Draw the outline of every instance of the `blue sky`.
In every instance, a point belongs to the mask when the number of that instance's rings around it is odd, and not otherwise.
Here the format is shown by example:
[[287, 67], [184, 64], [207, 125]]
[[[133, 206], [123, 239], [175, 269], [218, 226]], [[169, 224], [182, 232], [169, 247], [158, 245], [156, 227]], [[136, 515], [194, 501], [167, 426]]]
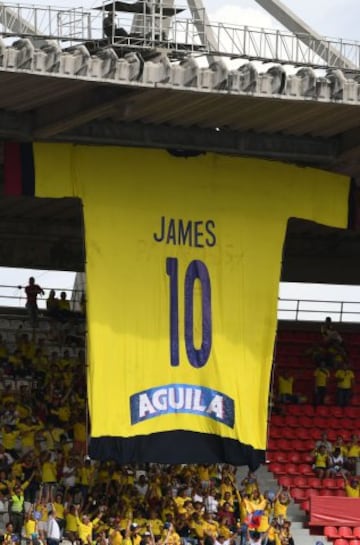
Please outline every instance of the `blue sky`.
[[[285, 5], [302, 18], [318, 32], [323, 35], [336, 38], [340, 37], [353, 40], [360, 40], [360, 34], [358, 22], [360, 15], [360, 0], [282, 0]], [[241, 25], [272, 27], [277, 25], [275, 21], [257, 4], [255, 0], [204, 0], [205, 7], [207, 9], [211, 19]]]

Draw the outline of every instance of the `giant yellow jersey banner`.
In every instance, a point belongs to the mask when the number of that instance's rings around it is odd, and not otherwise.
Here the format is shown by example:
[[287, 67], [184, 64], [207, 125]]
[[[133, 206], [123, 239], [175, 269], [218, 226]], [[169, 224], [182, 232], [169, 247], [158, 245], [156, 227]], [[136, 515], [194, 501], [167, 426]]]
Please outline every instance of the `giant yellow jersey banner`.
[[94, 457], [104, 459], [114, 458], [123, 463], [153, 461], [173, 463], [225, 461], [236, 464], [247, 463], [254, 468], [261, 459], [266, 446], [269, 385], [277, 317], [277, 299], [283, 244], [289, 217], [298, 217], [338, 227], [346, 227], [349, 181], [342, 176], [273, 162], [208, 154], [193, 158], [177, 158], [162, 150], [90, 147], [37, 144], [35, 148], [36, 196], [53, 197], [76, 196], [82, 198], [85, 224], [89, 343], [89, 372], [88, 383], [92, 432], [91, 452]]

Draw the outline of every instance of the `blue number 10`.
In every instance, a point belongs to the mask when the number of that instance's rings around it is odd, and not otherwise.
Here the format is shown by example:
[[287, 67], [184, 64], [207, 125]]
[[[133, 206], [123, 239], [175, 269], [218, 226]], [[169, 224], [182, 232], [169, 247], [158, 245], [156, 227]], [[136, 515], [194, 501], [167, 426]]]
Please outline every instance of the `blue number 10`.
[[[202, 261], [194, 260], [189, 265], [186, 271], [184, 287], [184, 321], [185, 343], [188, 359], [191, 365], [196, 368], [201, 368], [206, 364], [210, 355], [212, 343], [211, 293], [211, 287], [209, 273], [206, 266]], [[166, 271], [170, 279], [170, 358], [171, 366], [179, 366], [179, 316], [178, 293], [178, 258], [167, 258], [166, 263]], [[202, 341], [201, 346], [198, 350], [194, 345], [194, 285], [196, 278], [201, 282], [202, 292]]]

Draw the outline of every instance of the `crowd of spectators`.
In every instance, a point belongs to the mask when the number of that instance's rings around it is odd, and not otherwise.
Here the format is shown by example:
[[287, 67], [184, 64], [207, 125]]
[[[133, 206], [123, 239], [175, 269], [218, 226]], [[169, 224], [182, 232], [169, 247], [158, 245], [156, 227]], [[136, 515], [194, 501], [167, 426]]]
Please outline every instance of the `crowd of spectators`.
[[[101, 463], [91, 460], [87, 455], [86, 393], [83, 312], [73, 314], [64, 292], [58, 299], [54, 290], [49, 293], [44, 317], [38, 315], [37, 297], [45, 293], [32, 277], [26, 287], [28, 319], [16, 329], [15, 346], [10, 348], [6, 336], [0, 336], [0, 370], [3, 389], [0, 410], [0, 527], [5, 545], [21, 540], [31, 545], [58, 545], [62, 539], [81, 545], [156, 545], [206, 545], [255, 544], [267, 541], [268, 545], [292, 545], [290, 523], [286, 517], [290, 497], [287, 490], [261, 493], [255, 474], [250, 474], [239, 484], [236, 468], [228, 465], [194, 465], [162, 466], [155, 464], [140, 466], [118, 466], [115, 462]], [[45, 321], [51, 325], [47, 328], [39, 327]]]
[[[316, 405], [325, 405], [331, 379], [335, 380], [336, 386], [336, 404], [341, 407], [345, 407], [350, 404], [355, 382], [355, 374], [350, 365], [349, 355], [342, 337], [334, 327], [329, 316], [321, 327], [321, 342], [306, 350], [306, 354], [311, 357], [315, 368], [313, 373], [314, 381], [314, 392], [312, 402]], [[297, 393], [294, 374], [284, 368], [278, 378], [278, 399], [280, 403], [298, 403], [304, 401], [309, 401], [308, 397]]]

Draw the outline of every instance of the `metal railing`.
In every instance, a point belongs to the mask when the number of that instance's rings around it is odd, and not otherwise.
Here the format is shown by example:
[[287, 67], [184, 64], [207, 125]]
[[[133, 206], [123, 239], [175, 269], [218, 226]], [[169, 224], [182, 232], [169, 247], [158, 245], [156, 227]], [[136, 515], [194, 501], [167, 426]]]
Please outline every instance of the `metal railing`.
[[360, 322], [360, 302], [340, 301], [313, 300], [301, 299], [285, 299], [279, 298], [278, 303], [278, 319], [282, 320], [301, 321], [323, 321], [328, 315], [335, 322], [339, 322], [356, 323]]
[[[3, 307], [25, 308], [26, 302], [25, 286], [19, 286], [0, 284], [0, 306]], [[71, 310], [79, 310], [77, 303], [82, 299], [83, 294], [83, 290], [79, 290], [66, 288], [62, 289], [61, 287], [42, 287], [45, 293], [44, 295], [38, 295], [37, 302], [39, 309], [46, 309], [46, 301], [51, 290], [55, 290], [57, 298], [59, 298], [62, 291], [66, 292], [67, 299], [70, 303], [71, 307], [76, 307]]]
[[[121, 36], [114, 31], [107, 39], [107, 44], [122, 48], [158, 48], [176, 54], [193, 52], [202, 55], [212, 54], [222, 57], [283, 63], [298, 66], [309, 66], [323, 68], [332, 67], [349, 68], [350, 64], [356, 72], [360, 70], [360, 42], [328, 38], [316, 38], [301, 34], [296, 35], [286, 31], [251, 27], [212, 22], [207, 24], [205, 11], [199, 10], [196, 20], [191, 17], [187, 6], [178, 6], [171, 17], [165, 16], [157, 0], [148, 0], [136, 3], [139, 7], [138, 13], [116, 12], [114, 29], [123, 29]], [[32, 36], [42, 39], [49, 38], [70, 44], [105, 39], [103, 22], [108, 13], [104, 8], [86, 10], [72, 7], [60, 9], [56, 7], [38, 5], [6, 3], [0, 2], [0, 37], [21, 37]], [[211, 40], [206, 39], [211, 34]]]

